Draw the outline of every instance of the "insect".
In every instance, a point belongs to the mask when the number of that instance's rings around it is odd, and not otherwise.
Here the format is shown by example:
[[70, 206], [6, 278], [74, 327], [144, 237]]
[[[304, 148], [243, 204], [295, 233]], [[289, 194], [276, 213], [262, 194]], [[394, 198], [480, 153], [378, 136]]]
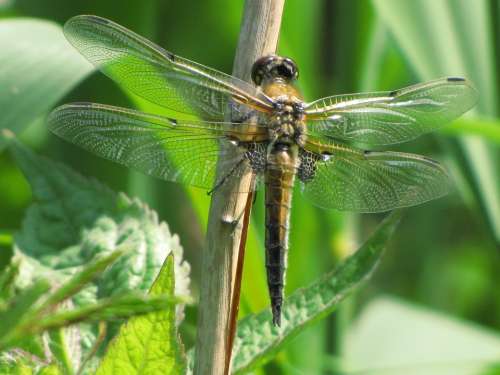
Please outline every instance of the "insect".
[[[443, 196], [450, 189], [449, 177], [441, 164], [422, 156], [397, 152], [366, 151], [354, 145], [375, 146], [394, 144], [410, 140], [440, 127], [470, 109], [477, 101], [477, 92], [468, 81], [462, 78], [445, 78], [393, 91], [333, 96], [306, 103], [294, 83], [298, 77], [298, 68], [291, 59], [274, 55], [260, 58], [253, 66], [252, 77], [254, 85], [174, 55], [131, 31], [109, 20], [94, 16], [77, 16], [67, 22], [64, 29], [66, 36], [73, 46], [102, 72], [124, 88], [153, 103], [175, 112], [174, 118], [139, 112], [134, 110], [93, 103], [76, 103], [64, 105], [54, 110], [48, 120], [50, 129], [56, 134], [98, 155], [168, 181], [175, 181], [213, 190], [232, 179], [251, 172], [255, 179], [249, 191], [265, 185], [266, 223], [265, 235], [267, 276], [274, 324], [280, 325], [288, 243], [289, 221], [293, 185], [301, 182], [304, 196], [322, 208], [363, 212], [377, 212], [415, 205]], [[223, 160], [222, 176], [216, 177], [217, 160]]]

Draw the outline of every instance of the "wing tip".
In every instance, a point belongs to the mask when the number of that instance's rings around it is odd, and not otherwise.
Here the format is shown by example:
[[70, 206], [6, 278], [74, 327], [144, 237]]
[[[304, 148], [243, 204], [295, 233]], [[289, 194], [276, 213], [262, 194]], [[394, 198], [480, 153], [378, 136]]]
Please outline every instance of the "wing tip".
[[81, 32], [83, 26], [92, 24], [96, 24], [108, 26], [112, 24], [113, 22], [105, 18], [99, 16], [93, 15], [78, 15], [73, 17], [66, 21], [63, 28], [63, 32], [65, 36], [71, 44], [73, 44], [74, 34], [77, 35]]
[[77, 109], [87, 109], [92, 107], [94, 103], [88, 102], [72, 102], [74, 103], [69, 103], [61, 105], [52, 110], [47, 117], [46, 121], [49, 129], [53, 132], [57, 129], [58, 125], [57, 119], [59, 116], [67, 111], [71, 111]]
[[477, 88], [475, 86], [470, 80], [464, 77], [447, 77], [447, 82], [453, 84], [462, 85], [466, 86], [469, 90], [469, 104], [466, 108], [464, 112], [465, 113], [466, 112], [476, 105], [479, 99], [479, 92]]
[[106, 25], [110, 24], [112, 21], [102, 17], [94, 15], [89, 15], [83, 14], [85, 15], [79, 15], [72, 17], [67, 21], [66, 20], [65, 26], [84, 21], [92, 21], [90, 22]]

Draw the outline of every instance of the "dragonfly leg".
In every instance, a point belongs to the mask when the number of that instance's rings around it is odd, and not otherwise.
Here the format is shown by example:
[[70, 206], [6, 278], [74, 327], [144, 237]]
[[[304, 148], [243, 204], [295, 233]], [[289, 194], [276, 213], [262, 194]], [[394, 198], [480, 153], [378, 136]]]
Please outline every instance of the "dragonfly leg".
[[235, 172], [241, 165], [245, 159], [241, 158], [232, 168], [232, 169], [217, 182], [212, 189], [207, 192], [207, 195], [212, 195], [212, 193], [222, 186]]

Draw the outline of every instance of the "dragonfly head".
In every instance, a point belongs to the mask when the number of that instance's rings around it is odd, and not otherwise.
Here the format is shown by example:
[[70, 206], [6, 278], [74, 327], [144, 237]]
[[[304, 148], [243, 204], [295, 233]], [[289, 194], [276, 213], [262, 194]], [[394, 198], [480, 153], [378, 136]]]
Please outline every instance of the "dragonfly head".
[[252, 70], [252, 79], [256, 85], [260, 86], [263, 82], [281, 79], [288, 83], [298, 79], [298, 69], [296, 64], [291, 58], [274, 55], [269, 55], [259, 58], [254, 64]]

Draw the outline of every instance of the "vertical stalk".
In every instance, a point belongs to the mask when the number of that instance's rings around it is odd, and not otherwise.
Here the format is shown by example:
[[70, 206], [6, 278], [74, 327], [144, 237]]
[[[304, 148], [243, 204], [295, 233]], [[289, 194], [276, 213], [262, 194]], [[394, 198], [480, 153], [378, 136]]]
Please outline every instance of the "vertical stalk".
[[[243, 224], [243, 219], [249, 213], [241, 214], [250, 208], [249, 200], [253, 194], [237, 192], [246, 191], [255, 177], [250, 174], [244, 176], [238, 181], [229, 181], [213, 192], [208, 222], [205, 248], [202, 258], [200, 301], [200, 311], [198, 325], [194, 375], [218, 375], [228, 373], [230, 360], [233, 328], [230, 317], [237, 311], [233, 303], [238, 303], [238, 299], [233, 297], [240, 290], [236, 290], [238, 257], [242, 244], [242, 235], [247, 231]], [[264, 55], [276, 52], [284, 0], [246, 0], [237, 50], [234, 63], [233, 75], [246, 81], [250, 81], [252, 63]], [[245, 220], [247, 226], [249, 220]]]

